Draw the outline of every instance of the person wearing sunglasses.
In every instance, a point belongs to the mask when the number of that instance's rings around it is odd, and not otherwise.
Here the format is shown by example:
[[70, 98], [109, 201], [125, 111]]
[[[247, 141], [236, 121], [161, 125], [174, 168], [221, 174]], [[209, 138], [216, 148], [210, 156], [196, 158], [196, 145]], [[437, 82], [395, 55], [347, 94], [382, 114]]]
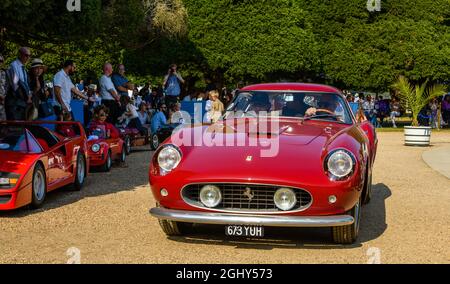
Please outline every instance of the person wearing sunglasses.
[[113, 81], [114, 86], [119, 94], [119, 95], [124, 96], [129, 96], [128, 92], [129, 90], [133, 91], [134, 89], [134, 84], [131, 83], [125, 76], [125, 65], [123, 64], [119, 64], [117, 68], [117, 72], [113, 73], [111, 77], [112, 83]]
[[108, 122], [107, 121], [108, 116], [109, 114], [109, 110], [106, 106], [102, 105], [98, 106], [94, 109], [94, 116], [93, 120], [89, 123], [88, 130], [89, 128], [89, 133], [92, 133], [100, 129], [105, 132], [104, 133], [105, 138], [117, 138], [121, 135], [120, 134], [119, 130], [112, 124]]
[[161, 103], [159, 106], [158, 110], [153, 116], [151, 120], [151, 133], [154, 134], [159, 130], [162, 126], [167, 124], [167, 118], [166, 114], [168, 109], [165, 103]]
[[11, 63], [10, 67], [7, 72], [7, 77], [9, 78], [9, 82], [11, 89], [7, 94], [5, 101], [5, 106], [7, 118], [9, 120], [25, 120], [26, 112], [27, 105], [32, 103], [32, 93], [30, 92], [29, 81], [27, 71], [25, 66], [29, 62], [31, 55], [30, 49], [26, 47], [21, 47], [18, 52], [18, 58]]

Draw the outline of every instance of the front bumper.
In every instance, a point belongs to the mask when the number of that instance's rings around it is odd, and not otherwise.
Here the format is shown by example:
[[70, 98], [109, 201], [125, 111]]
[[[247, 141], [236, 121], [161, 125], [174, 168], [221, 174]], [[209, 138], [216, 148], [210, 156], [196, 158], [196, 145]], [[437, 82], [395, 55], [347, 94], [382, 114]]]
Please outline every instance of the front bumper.
[[159, 219], [183, 222], [206, 224], [231, 225], [255, 225], [273, 227], [329, 227], [349, 225], [354, 223], [354, 218], [349, 215], [316, 216], [284, 216], [262, 215], [251, 215], [222, 213], [215, 213], [191, 211], [174, 210], [163, 208], [153, 208], [149, 211], [151, 215]]
[[98, 153], [89, 153], [89, 162], [91, 167], [103, 166], [106, 162], [106, 158], [104, 154]]

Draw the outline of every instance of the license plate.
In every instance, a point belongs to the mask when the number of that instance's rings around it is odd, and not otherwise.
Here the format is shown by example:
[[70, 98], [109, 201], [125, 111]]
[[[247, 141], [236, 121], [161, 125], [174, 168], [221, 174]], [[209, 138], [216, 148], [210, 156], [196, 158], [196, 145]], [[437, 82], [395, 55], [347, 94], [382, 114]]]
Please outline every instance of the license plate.
[[253, 226], [233, 225], [227, 225], [229, 226], [225, 226], [225, 234], [228, 236], [250, 237], [263, 237], [264, 235], [264, 227], [258, 226]]

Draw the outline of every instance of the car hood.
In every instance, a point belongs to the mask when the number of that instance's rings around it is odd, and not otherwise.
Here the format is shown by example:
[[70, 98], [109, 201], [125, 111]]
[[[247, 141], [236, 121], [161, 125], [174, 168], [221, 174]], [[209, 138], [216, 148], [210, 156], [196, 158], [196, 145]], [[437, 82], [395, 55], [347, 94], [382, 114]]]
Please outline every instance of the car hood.
[[[279, 179], [285, 180], [290, 178], [297, 181], [299, 176], [306, 176], [315, 174], [323, 169], [322, 159], [327, 145], [338, 133], [352, 126], [322, 121], [303, 121], [299, 119], [286, 119], [268, 120], [247, 119], [239, 121], [222, 122], [209, 126], [198, 126], [183, 129], [175, 133], [168, 142], [179, 146], [184, 156], [179, 166], [179, 171], [185, 171], [189, 174], [204, 173], [206, 179], [222, 178], [226, 177], [250, 180], [254, 178], [263, 177], [275, 181]], [[195, 136], [201, 133], [204, 141], [198, 141]], [[187, 136], [191, 136], [191, 145], [186, 145]], [[264, 123], [267, 127], [260, 127]]]
[[26, 173], [31, 165], [33, 165], [40, 155], [38, 154], [23, 153], [19, 152], [7, 151], [2, 151], [0, 154], [0, 171], [3, 172], [17, 173], [22, 175]]

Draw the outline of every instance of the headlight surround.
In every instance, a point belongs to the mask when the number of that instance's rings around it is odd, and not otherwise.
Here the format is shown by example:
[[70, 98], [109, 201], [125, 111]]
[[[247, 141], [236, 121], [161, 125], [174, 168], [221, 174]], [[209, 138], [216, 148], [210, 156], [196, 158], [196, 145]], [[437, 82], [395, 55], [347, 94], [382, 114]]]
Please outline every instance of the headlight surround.
[[291, 210], [296, 205], [297, 201], [295, 193], [292, 189], [286, 188], [280, 188], [275, 192], [274, 197], [274, 202], [275, 204], [280, 210], [287, 211]]
[[181, 161], [182, 156], [180, 151], [179, 148], [173, 145], [167, 145], [162, 147], [158, 154], [157, 161], [158, 164], [160, 168], [166, 172], [170, 172], [171, 171], [177, 167]]
[[200, 191], [200, 200], [202, 204], [209, 208], [211, 208], [215, 207], [221, 203], [222, 199], [222, 195], [220, 190], [217, 186], [211, 185], [205, 185]]
[[93, 144], [91, 148], [91, 149], [94, 153], [98, 153], [99, 152], [101, 147], [100, 146], [99, 144]]
[[353, 174], [356, 163], [356, 160], [354, 156], [350, 151], [343, 149], [338, 149], [331, 152], [328, 156], [325, 162], [325, 169], [333, 180], [342, 180], [347, 178]]

